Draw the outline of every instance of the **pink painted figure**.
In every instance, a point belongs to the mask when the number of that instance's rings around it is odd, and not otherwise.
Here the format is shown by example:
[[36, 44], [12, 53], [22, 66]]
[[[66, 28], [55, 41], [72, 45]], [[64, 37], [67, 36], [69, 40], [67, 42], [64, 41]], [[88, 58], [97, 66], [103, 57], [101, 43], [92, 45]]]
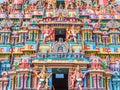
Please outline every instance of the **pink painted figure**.
[[22, 63], [23, 64], [19, 65], [19, 68], [30, 68], [30, 64], [28, 63], [28, 59], [24, 59], [23, 58]]
[[76, 87], [77, 89], [82, 90], [82, 86], [83, 82], [82, 84], [83, 79], [86, 74], [85, 72], [84, 76], [80, 70], [79, 65], [78, 65], [76, 69], [75, 70], [75, 71], [71, 77], [71, 86], [72, 88]]
[[5, 72], [2, 72], [2, 78], [6, 78], [7, 76], [7, 72], [3, 71]]
[[54, 39], [54, 30], [51, 30], [47, 25], [46, 27], [42, 32], [43, 35], [44, 33], [44, 37], [43, 41], [45, 44], [46, 40], [47, 42], [50, 37], [50, 40]]
[[101, 69], [102, 68], [98, 61], [98, 59], [94, 58], [92, 62], [91, 67], [93, 69]]
[[34, 10], [36, 8], [33, 2], [30, 7], [31, 10]]
[[75, 1], [73, 0], [65, 0], [65, 8], [67, 11], [68, 6], [73, 2]]
[[14, 0], [14, 4], [22, 4], [23, 2], [23, 0]]

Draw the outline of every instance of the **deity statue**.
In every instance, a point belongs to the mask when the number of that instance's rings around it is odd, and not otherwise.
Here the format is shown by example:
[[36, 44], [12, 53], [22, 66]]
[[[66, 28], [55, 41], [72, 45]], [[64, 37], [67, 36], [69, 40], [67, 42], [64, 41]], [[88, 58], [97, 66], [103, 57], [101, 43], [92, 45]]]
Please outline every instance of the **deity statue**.
[[55, 11], [56, 7], [56, 0], [46, 0], [47, 4], [48, 2], [48, 7], [46, 8], [50, 9], [51, 4], [52, 6], [52, 7]]
[[70, 4], [72, 8], [72, 2], [73, 4], [74, 0], [65, 0], [65, 9], [67, 10], [69, 6]]
[[8, 72], [4, 71], [2, 73], [2, 78], [7, 78], [7, 73]]
[[[84, 76], [85, 78], [86, 73], [85, 72], [83, 76], [82, 71], [81, 73], [80, 69], [79, 65], [78, 65], [75, 70], [75, 71], [71, 77], [71, 86], [72, 88], [77, 87], [77, 89], [82, 90], [82, 86], [83, 82], [82, 83]], [[74, 87], [74, 85], [75, 85], [75, 86]]]
[[48, 81], [50, 77], [52, 74], [53, 73], [48, 74], [46, 71], [46, 69], [44, 65], [43, 67], [40, 74], [37, 74], [37, 72], [34, 72], [35, 74], [39, 79], [38, 87], [37, 90], [40, 90], [44, 88], [48, 89]]
[[73, 39], [75, 43], [76, 42], [77, 44], [77, 35], [79, 31], [76, 31], [74, 27], [74, 25], [73, 25], [71, 30], [69, 32], [69, 36], [67, 37], [71, 39], [69, 40]]
[[0, 4], [0, 12], [3, 13], [4, 9], [3, 11], [3, 6], [4, 5]]
[[92, 61], [91, 68], [94, 69], [102, 69], [102, 66], [99, 62], [100, 59], [96, 57], [92, 57], [91, 59]]
[[34, 3], [32, 3], [29, 9], [33, 10], [36, 9], [36, 5], [35, 7]]
[[59, 51], [60, 53], [63, 52], [63, 47], [59, 47], [58, 49], [58, 53]]
[[27, 59], [23, 59], [21, 65], [20, 63], [19, 68], [30, 68], [29, 60]]
[[83, 23], [83, 27], [88, 28], [89, 26], [90, 20], [86, 18], [84, 18]]
[[44, 42], [48, 41], [49, 37], [51, 41], [54, 37], [54, 30], [51, 30], [47, 25], [46, 27], [42, 32], [43, 35], [44, 33], [44, 37], [43, 42], [46, 43]]

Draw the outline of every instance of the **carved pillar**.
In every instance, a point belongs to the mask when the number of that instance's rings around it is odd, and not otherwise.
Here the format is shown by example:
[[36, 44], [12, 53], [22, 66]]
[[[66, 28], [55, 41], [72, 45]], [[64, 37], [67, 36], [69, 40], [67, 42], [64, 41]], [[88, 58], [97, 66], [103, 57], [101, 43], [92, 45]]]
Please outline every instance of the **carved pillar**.
[[33, 80], [34, 84], [33, 83], [33, 88], [36, 89], [38, 84], [37, 85], [38, 80], [36, 76], [33, 76]]
[[94, 88], [96, 88], [96, 76], [93, 76]]
[[10, 43], [10, 33], [8, 36], [8, 43]]
[[18, 83], [17, 81], [18, 85], [17, 87], [19, 88], [20, 86], [20, 74], [18, 74]]
[[113, 90], [117, 90], [116, 86], [116, 82], [115, 81], [111, 84], [113, 84]]
[[103, 87], [103, 77], [101, 77], [101, 78], [100, 82], [101, 80], [100, 85], [102, 89]]
[[112, 78], [111, 78], [109, 83], [110, 87], [110, 90], [113, 90], [112, 82]]
[[86, 88], [86, 75], [84, 78], [84, 88]]
[[[11, 76], [10, 76], [8, 89], [11, 90], [12, 84]], [[0, 88], [0, 90], [1, 90], [1, 89]]]
[[0, 90], [2, 90], [3, 86], [2, 88], [2, 83], [4, 82], [0, 82]]
[[24, 88], [27, 88], [27, 84], [28, 78], [28, 74], [25, 74], [25, 79], [24, 84]]
[[34, 88], [36, 89], [37, 87], [37, 78], [38, 77], [34, 76], [33, 81], [34, 82], [33, 87]]
[[90, 76], [90, 88], [94, 87], [92, 86], [93, 82], [93, 79], [91, 73]]
[[[120, 86], [120, 81], [118, 81], [118, 85]], [[118, 87], [118, 90], [120, 90], [120, 87]]]
[[4, 82], [4, 90], [7, 90], [7, 86], [8, 82]]
[[23, 88], [23, 76], [25, 75], [21, 74], [20, 77], [21, 79], [20, 84], [20, 88]]
[[17, 88], [18, 84], [18, 77], [15, 76], [15, 88]]
[[[52, 87], [52, 75], [49, 79], [48, 86]], [[52, 73], [52, 68], [48, 68], [48, 73]]]
[[108, 44], [108, 37], [106, 37], [105, 40], [106, 44]]
[[98, 76], [97, 80], [98, 84], [98, 88], [100, 88], [100, 76]]
[[15, 42], [17, 45], [18, 41], [18, 38], [19, 37], [15, 38]]
[[110, 90], [109, 85], [110, 77], [107, 77], [107, 90]]
[[117, 90], [119, 90], [119, 81], [116, 81], [116, 86]]
[[74, 87], [71, 87], [71, 82], [72, 82], [71, 78], [73, 70], [71, 69], [69, 69], [68, 80], [68, 86], [70, 90], [72, 90], [70, 89]]
[[28, 76], [28, 88], [31, 88], [31, 73], [29, 73]]
[[14, 90], [15, 86], [15, 82], [14, 77], [13, 75], [11, 79], [12, 83], [12, 90]]

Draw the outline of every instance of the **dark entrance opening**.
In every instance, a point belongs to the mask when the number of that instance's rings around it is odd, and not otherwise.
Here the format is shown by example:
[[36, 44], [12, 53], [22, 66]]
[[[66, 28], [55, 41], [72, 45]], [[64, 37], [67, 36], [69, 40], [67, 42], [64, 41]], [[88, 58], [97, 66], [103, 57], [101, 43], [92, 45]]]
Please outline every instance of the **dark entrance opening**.
[[64, 8], [65, 7], [65, 3], [64, 0], [56, 0], [57, 2], [56, 7], [59, 8]]
[[55, 90], [68, 90], [68, 69], [53, 69], [53, 73], [52, 78], [53, 85]]
[[59, 41], [59, 38], [62, 38], [64, 42], [66, 38], [66, 29], [64, 28], [56, 28], [55, 31], [55, 41]]

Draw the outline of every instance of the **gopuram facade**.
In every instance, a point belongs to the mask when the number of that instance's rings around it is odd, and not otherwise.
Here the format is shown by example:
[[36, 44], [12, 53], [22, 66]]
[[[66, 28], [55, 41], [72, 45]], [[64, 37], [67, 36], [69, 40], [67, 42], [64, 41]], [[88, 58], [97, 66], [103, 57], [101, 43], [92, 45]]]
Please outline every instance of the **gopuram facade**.
[[0, 0], [0, 90], [120, 90], [120, 0]]

